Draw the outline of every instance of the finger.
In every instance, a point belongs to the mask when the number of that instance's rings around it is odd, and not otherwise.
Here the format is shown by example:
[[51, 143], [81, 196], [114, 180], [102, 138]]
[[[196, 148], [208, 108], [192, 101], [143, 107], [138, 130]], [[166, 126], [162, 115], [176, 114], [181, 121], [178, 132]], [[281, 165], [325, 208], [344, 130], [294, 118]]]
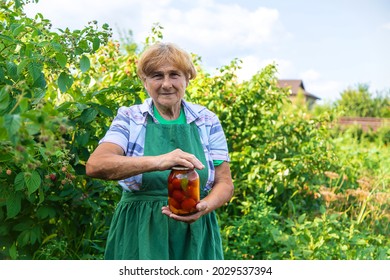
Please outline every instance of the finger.
[[204, 167], [204, 165], [202, 163], [195, 155], [191, 154], [187, 154], [185, 158], [190, 164], [192, 166], [186, 166], [192, 169], [196, 168], [197, 169], [203, 169]]
[[164, 205], [164, 207], [163, 205], [161, 209], [164, 210], [169, 209], [169, 206], [168, 205]]
[[206, 210], [208, 205], [207, 202], [203, 201], [199, 201], [201, 202], [197, 203], [196, 208], [199, 212], [202, 211]]
[[172, 214], [173, 213], [169, 210], [162, 210], [162, 214], [165, 215], [170, 218]]
[[200, 169], [200, 170], [204, 168], [205, 168], [205, 167], [200, 160], [198, 160], [194, 155], [194, 159], [192, 163], [193, 163], [194, 167], [195, 168]]

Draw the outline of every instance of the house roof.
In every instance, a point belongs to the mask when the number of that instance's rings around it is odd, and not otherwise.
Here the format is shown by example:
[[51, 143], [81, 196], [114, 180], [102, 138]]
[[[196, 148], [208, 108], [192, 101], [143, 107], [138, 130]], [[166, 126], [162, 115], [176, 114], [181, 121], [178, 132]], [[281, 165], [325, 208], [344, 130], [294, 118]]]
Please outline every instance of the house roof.
[[281, 79], [283, 80], [278, 80], [278, 86], [283, 88], [287, 87], [291, 87], [291, 94], [293, 95], [297, 95], [299, 91], [302, 91], [305, 96], [311, 98], [318, 100], [320, 98], [310, 93], [305, 90], [304, 85], [302, 80], [294, 79]]

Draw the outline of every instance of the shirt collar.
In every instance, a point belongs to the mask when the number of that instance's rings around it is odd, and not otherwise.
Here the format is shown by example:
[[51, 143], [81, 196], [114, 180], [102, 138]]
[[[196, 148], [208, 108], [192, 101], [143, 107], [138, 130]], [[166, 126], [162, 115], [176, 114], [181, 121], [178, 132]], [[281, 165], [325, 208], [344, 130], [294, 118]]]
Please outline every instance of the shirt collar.
[[151, 98], [147, 98], [140, 106], [139, 108], [142, 114], [148, 113], [153, 116], [152, 104], [152, 100]]
[[[188, 123], [190, 123], [194, 121], [199, 118], [200, 114], [199, 114], [204, 108], [201, 106], [194, 104], [188, 102], [182, 99], [182, 106], [183, 106], [187, 122]], [[140, 106], [140, 110], [142, 114], [146, 117], [148, 116], [145, 114], [149, 114], [152, 117], [154, 121], [156, 121], [155, 117], [153, 113], [153, 109], [152, 105], [153, 103], [152, 98], [147, 98]]]

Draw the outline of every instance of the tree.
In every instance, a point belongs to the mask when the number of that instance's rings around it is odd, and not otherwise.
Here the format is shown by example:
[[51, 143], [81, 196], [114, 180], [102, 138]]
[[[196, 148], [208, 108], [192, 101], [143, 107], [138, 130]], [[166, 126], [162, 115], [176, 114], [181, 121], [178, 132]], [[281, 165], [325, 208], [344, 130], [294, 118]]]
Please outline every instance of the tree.
[[345, 116], [354, 117], [388, 117], [390, 114], [390, 98], [389, 91], [383, 95], [378, 95], [375, 97], [370, 93], [368, 85], [364, 84], [358, 84], [356, 88], [349, 87], [341, 93], [341, 99], [336, 102], [336, 106], [338, 110], [342, 112], [341, 114]]

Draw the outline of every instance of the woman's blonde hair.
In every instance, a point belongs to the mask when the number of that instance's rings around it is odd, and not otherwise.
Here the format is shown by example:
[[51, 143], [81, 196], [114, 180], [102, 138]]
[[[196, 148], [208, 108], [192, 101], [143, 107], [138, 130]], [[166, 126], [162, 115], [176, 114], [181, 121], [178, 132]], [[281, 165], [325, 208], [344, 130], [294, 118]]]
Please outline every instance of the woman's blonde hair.
[[152, 73], [165, 63], [169, 63], [173, 65], [183, 72], [189, 80], [196, 78], [196, 70], [191, 57], [187, 52], [172, 43], [156, 43], [144, 51], [141, 55], [138, 61], [137, 66], [137, 75], [143, 80]]

